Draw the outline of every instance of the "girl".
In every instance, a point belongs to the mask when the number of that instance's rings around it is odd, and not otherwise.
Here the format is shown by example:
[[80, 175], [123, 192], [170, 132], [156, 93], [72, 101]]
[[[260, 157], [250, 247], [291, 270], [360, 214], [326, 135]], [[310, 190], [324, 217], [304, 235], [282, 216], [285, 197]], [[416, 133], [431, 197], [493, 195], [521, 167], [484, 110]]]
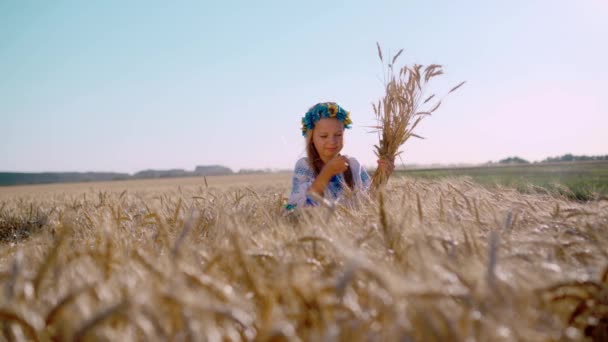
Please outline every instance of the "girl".
[[[288, 201], [287, 210], [317, 204], [307, 193], [313, 192], [320, 196], [333, 200], [339, 199], [347, 186], [350, 190], [361, 191], [368, 191], [371, 183], [370, 176], [355, 158], [343, 156], [339, 153], [343, 147], [343, 136], [345, 128], [351, 128], [350, 113], [335, 103], [331, 102], [317, 104], [310, 109], [302, 119], [302, 134], [306, 140], [306, 148], [307, 156], [297, 161], [294, 172], [292, 191]], [[389, 160], [378, 160], [378, 169], [384, 169], [387, 174], [392, 173], [394, 166]]]

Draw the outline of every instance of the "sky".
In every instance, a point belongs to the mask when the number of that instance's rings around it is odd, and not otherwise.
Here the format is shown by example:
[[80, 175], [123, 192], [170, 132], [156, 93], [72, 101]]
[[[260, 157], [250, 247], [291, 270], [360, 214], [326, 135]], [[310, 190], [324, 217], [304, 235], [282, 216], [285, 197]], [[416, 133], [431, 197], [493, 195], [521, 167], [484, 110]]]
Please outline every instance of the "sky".
[[145, 169], [193, 169], [198, 165], [220, 164], [236, 170], [263, 168], [290, 169], [305, 153], [299, 120], [316, 102], [335, 101], [351, 112], [354, 127], [346, 132], [344, 154], [357, 158], [363, 165], [375, 166], [374, 146], [379, 137], [367, 127], [376, 125], [372, 105], [383, 95], [383, 66], [377, 56], [376, 41], [388, 56], [404, 49], [396, 65], [443, 64], [445, 74], [429, 85], [426, 93], [441, 96], [462, 80], [468, 83], [445, 98], [440, 108], [417, 127], [417, 133], [426, 139], [409, 139], [397, 164], [480, 163], [515, 155], [532, 161], [568, 153], [593, 155], [608, 154], [608, 21], [608, 0], [421, 1], [110, 1], [0, 1], [0, 171], [36, 172], [49, 171], [109, 171], [133, 173]]

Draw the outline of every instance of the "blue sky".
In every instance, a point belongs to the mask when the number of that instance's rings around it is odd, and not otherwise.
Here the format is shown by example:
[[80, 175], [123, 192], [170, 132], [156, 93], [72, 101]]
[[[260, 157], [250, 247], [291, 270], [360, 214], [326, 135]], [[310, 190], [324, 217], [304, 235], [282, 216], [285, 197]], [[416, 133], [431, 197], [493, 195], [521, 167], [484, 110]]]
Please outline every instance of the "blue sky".
[[378, 136], [367, 132], [375, 120], [371, 105], [382, 95], [382, 68], [374, 45], [378, 40], [388, 55], [404, 48], [401, 63], [443, 64], [446, 74], [432, 88], [440, 94], [464, 79], [468, 84], [446, 99], [440, 109], [419, 126], [418, 133], [428, 139], [409, 141], [403, 148], [403, 163], [478, 163], [514, 155], [533, 160], [566, 153], [608, 154], [608, 104], [608, 46], [603, 42], [608, 35], [608, 2], [601, 0], [442, 1], [319, 1], [297, 2], [275, 1], [182, 1], [169, 3], [157, 1], [4, 1], [0, 4], [0, 171], [107, 171], [134, 172], [144, 169], [193, 168], [197, 165], [220, 164], [234, 168], [291, 168], [304, 153], [304, 143], [299, 131], [301, 115], [316, 102], [335, 101], [350, 111], [355, 127], [346, 134], [345, 152], [369, 166], [375, 163], [373, 148]]

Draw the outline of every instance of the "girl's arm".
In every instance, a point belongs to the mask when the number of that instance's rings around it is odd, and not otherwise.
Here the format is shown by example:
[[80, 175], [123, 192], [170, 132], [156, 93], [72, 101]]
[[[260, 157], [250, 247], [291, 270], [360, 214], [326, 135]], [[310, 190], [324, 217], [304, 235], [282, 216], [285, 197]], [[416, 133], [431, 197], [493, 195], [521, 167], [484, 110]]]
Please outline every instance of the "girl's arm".
[[313, 182], [309, 189], [310, 192], [314, 192], [321, 196], [323, 196], [326, 188], [333, 175], [330, 175], [326, 168], [323, 168], [321, 172], [316, 178]]
[[315, 180], [314, 173], [309, 167], [305, 158], [301, 158], [296, 164], [294, 169], [294, 173], [292, 181], [292, 190], [288, 200], [289, 207], [301, 207], [315, 204], [308, 198], [307, 193]]
[[349, 167], [348, 159], [345, 156], [337, 155], [327, 162], [327, 163], [323, 168], [320, 173], [313, 182], [309, 190], [316, 193], [322, 197], [329, 182], [334, 175], [340, 174], [346, 171]]

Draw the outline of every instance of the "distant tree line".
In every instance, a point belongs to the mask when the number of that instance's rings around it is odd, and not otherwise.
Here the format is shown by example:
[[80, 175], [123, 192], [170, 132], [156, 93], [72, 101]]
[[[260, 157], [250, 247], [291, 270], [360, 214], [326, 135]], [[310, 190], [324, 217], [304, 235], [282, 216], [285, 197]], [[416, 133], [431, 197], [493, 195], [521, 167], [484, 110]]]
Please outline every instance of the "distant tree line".
[[608, 160], [608, 155], [604, 155], [592, 156], [580, 155], [566, 154], [561, 156], [555, 157], [549, 157], [540, 162], [546, 163], [559, 162], [585, 161], [603, 161]]
[[58, 183], [73, 182], [109, 181], [116, 180], [124, 180], [132, 178], [129, 174], [121, 173], [111, 173], [89, 172], [80, 173], [74, 172], [55, 172], [33, 173], [0, 172], [0, 186], [5, 185], [36, 184]]
[[194, 171], [187, 171], [182, 169], [160, 170], [146, 170], [138, 172], [132, 175], [124, 173], [115, 173], [109, 172], [105, 173], [97, 172], [54, 172], [34, 173], [0, 172], [0, 186], [30, 184], [64, 183], [73, 182], [83, 182], [104, 181], [119, 180], [142, 179], [206, 176], [225, 175], [235, 174], [230, 168], [219, 165], [211, 165], [209, 166], [197, 166]]
[[[549, 157], [539, 162], [533, 162], [536, 163], [548, 163], [565, 162], [588, 161], [608, 161], [608, 155], [603, 155], [591, 156], [583, 155], [563, 154], [565, 155], [554, 157]], [[498, 164], [529, 164], [531, 163], [527, 160], [516, 156], [512, 156], [498, 161]], [[488, 164], [494, 164], [494, 162], [488, 162]]]
[[194, 171], [187, 171], [183, 169], [159, 170], [146, 170], [135, 173], [132, 178], [138, 179], [161, 178], [188, 177], [203, 176], [229, 175], [234, 173], [230, 168], [224, 166], [218, 165], [211, 165], [209, 166], [197, 166]]
[[530, 162], [522, 158], [515, 156], [514, 157], [510, 157], [503, 159], [498, 162], [500, 164], [529, 164]]

